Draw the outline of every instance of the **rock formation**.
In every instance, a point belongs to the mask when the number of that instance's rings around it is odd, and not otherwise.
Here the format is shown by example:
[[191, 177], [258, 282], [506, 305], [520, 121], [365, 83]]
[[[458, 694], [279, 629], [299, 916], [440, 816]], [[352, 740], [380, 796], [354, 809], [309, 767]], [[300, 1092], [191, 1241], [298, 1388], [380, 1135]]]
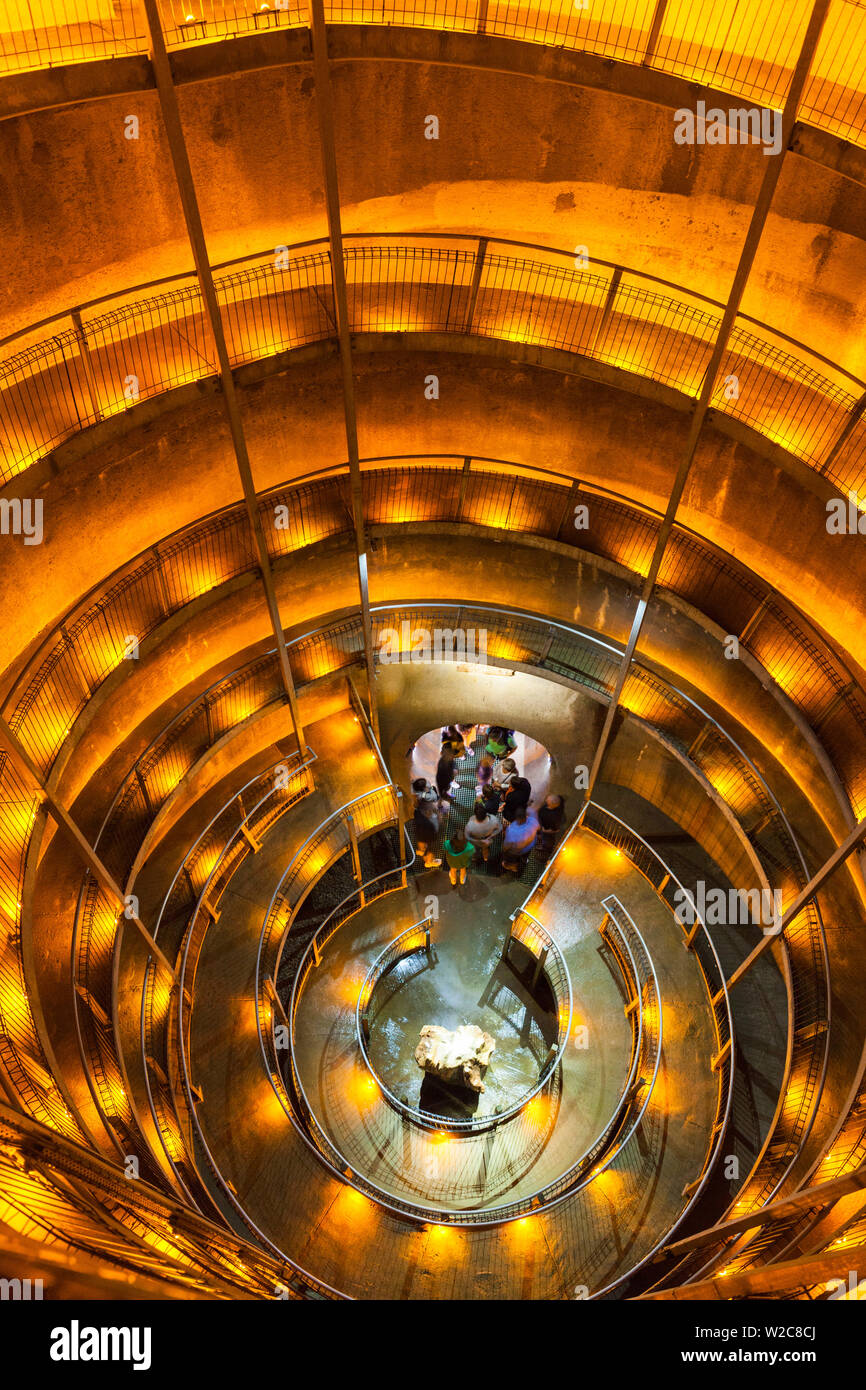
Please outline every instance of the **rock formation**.
[[485, 1089], [482, 1078], [496, 1045], [493, 1037], [475, 1025], [465, 1024], [452, 1031], [437, 1025], [427, 1025], [422, 1028], [419, 1043], [415, 1052], [415, 1061], [420, 1068], [443, 1081], [459, 1084], [481, 1094]]

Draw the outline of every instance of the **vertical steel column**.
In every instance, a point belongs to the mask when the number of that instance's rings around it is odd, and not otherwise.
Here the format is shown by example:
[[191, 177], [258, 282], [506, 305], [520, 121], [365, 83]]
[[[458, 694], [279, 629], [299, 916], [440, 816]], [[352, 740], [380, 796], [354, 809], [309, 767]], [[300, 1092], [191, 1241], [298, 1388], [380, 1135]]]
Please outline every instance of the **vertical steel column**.
[[585, 792], [585, 802], [590, 801], [608, 743], [614, 718], [642, 628], [649, 601], [654, 589], [682, 495], [695, 455], [699, 437], [708, 413], [715, 382], [751, 270], [782, 169], [796, 119], [797, 111], [831, 0], [815, 0], [783, 110], [780, 155], [768, 158], [768, 167], [760, 188], [725, 309], [694, 412], [687, 442], [657, 538], [649, 571], [644, 583], [613, 690]]
[[323, 0], [309, 0], [316, 99], [325, 191], [333, 288], [339, 345], [352, 508], [371, 721], [375, 737], [379, 741], [379, 729], [368, 583], [368, 544], [365, 530], [350, 336], [335, 141], [333, 111]]
[[263, 530], [221, 314], [215, 288], [170, 65], [165, 46], [158, 9], [158, 0], [143, 0], [150, 35], [152, 63], [164, 126], [206, 315], [217, 354], [225, 408], [244, 496], [245, 507], [257, 554], [271, 624], [276, 642], [280, 667], [301, 759], [307, 752], [274, 584], [267, 544]]

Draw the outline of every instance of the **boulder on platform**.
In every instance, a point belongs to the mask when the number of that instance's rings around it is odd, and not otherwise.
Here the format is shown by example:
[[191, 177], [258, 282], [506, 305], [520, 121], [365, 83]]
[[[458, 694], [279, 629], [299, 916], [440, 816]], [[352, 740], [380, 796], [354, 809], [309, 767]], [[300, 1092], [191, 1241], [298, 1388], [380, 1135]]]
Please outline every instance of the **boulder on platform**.
[[452, 1031], [437, 1025], [427, 1025], [422, 1028], [419, 1043], [414, 1054], [417, 1065], [424, 1071], [443, 1081], [462, 1085], [481, 1094], [485, 1089], [482, 1078], [496, 1045], [494, 1038], [476, 1025], [465, 1024]]

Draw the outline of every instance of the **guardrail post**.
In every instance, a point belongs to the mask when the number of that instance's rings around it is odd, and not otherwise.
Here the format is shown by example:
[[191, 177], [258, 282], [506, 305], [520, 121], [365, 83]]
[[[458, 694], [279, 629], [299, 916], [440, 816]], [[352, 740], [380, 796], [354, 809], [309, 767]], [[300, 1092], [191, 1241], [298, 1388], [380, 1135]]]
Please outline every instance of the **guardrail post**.
[[[492, 1152], [498, 1131], [498, 1126], [494, 1124], [487, 1136], [482, 1151], [479, 1180], [480, 1191], [485, 1190]], [[501, 1114], [502, 1106], [497, 1106], [494, 1110], [494, 1115]]]
[[663, 22], [667, 4], [667, 0], [657, 0], [648, 38], [646, 51], [641, 61], [642, 65], [648, 65], [654, 57]]
[[172, 611], [172, 606], [170, 600], [166, 578], [163, 566], [163, 560], [159, 550], [158, 546], [154, 545], [151, 552], [156, 560], [156, 571], [160, 594], [164, 610], [163, 617], [168, 617]]
[[[407, 1171], [411, 1168], [412, 1129], [409, 1115], [404, 1111], [400, 1112], [402, 1136], [403, 1159], [404, 1167]], [[409, 1107], [408, 1096], [400, 1097], [402, 1105]]]
[[405, 806], [403, 794], [400, 788], [394, 787], [398, 826], [399, 854], [400, 861], [401, 887], [407, 888], [406, 848], [405, 837], [406, 833]]
[[135, 771], [135, 776], [145, 804], [148, 814], [152, 816], [154, 813], [151, 799], [147, 784], [140, 767], [136, 766]]
[[555, 539], [559, 540], [563, 538], [563, 533], [568, 525], [568, 534], [572, 534], [573, 529], [569, 524], [574, 516], [576, 502], [581, 490], [581, 480], [575, 479], [569, 486], [560, 521], [555, 533]]
[[354, 880], [359, 884], [359, 897], [361, 906], [365, 906], [365, 896], [362, 884], [362, 874], [360, 862], [358, 841], [354, 818], [351, 813], [347, 813], [346, 818]]
[[288, 1027], [289, 1021], [282, 1003], [277, 992], [273, 978], [267, 975], [265, 982], [265, 990], [268, 997], [285, 1026]]
[[545, 945], [542, 949], [538, 957], [530, 986], [530, 991], [534, 991], [548, 954], [548, 949]]
[[71, 310], [70, 314], [74, 327], [76, 339], [78, 344], [82, 368], [89, 395], [91, 399], [91, 415], [97, 421], [103, 419], [98, 400], [98, 396], [89, 345], [78, 308]]
[[485, 236], [478, 239], [478, 244], [469, 295], [469, 300], [463, 325], [463, 331], [467, 333], [471, 332], [488, 244], [488, 240]]
[[694, 942], [701, 928], [701, 921], [696, 916], [696, 920], [684, 937], [683, 943], [685, 950], [692, 950]]
[[601, 346], [605, 337], [622, 277], [622, 267], [616, 266], [613, 272], [600, 318], [598, 324], [586, 351], [586, 356], [592, 357]]
[[461, 474], [460, 490], [457, 507], [456, 518], [458, 522], [461, 520], [463, 507], [470, 474], [472, 461], [471, 457], [465, 457]]

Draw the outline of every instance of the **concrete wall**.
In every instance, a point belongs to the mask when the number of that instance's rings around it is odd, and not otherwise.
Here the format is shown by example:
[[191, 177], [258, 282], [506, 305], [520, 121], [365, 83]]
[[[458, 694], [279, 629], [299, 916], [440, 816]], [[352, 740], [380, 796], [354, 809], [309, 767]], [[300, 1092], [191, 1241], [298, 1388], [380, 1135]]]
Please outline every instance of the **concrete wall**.
[[[457, 354], [393, 354], [360, 360], [357, 384], [360, 448], [368, 456], [424, 452], [484, 455], [555, 470], [603, 485], [660, 510], [665, 508], [689, 421], [663, 405], [579, 378]], [[0, 538], [0, 577], [19, 597], [0, 637], [0, 664], [7, 666], [33, 642], [34, 618], [46, 628], [106, 575], [169, 532], [240, 498], [240, 489], [221, 410], [215, 399], [206, 396], [194, 408], [158, 416], [133, 432], [119, 435], [82, 458], [87, 436], [77, 441], [70, 461], [39, 489], [45, 503], [45, 538], [41, 565], [32, 563], [34, 549], [14, 537]], [[745, 446], [708, 427], [697, 455], [680, 510], [680, 519], [752, 569], [803, 610], [852, 659], [865, 668], [866, 548], [859, 537], [826, 534], [826, 501], [835, 490], [810, 469], [773, 467]], [[262, 489], [345, 460], [337, 362], [330, 358], [260, 382], [241, 393], [257, 487]], [[440, 400], [424, 399], [424, 376], [431, 371], [440, 376]]]
[[[345, 231], [458, 230], [564, 247], [588, 245], [591, 257], [629, 265], [722, 300], [727, 294], [767, 160], [757, 146], [677, 146], [671, 108], [615, 91], [506, 71], [441, 64], [439, 35], [421, 35], [430, 62], [373, 57], [394, 47], [380, 30], [362, 60], [336, 63], [332, 78]], [[74, 303], [191, 267], [154, 92], [146, 91], [16, 116], [0, 123], [0, 165], [5, 168], [2, 233], [17, 274], [7, 284], [0, 320], [6, 333]], [[211, 258], [216, 262], [325, 234], [324, 207], [311, 68], [292, 62], [181, 86], [180, 105]], [[743, 308], [862, 374], [866, 357], [859, 328], [866, 254], [863, 239], [864, 191], [832, 170], [792, 156], [774, 204]], [[139, 140], [124, 139], [124, 119], [132, 113], [140, 118]], [[439, 141], [424, 140], [426, 115], [440, 117]]]

